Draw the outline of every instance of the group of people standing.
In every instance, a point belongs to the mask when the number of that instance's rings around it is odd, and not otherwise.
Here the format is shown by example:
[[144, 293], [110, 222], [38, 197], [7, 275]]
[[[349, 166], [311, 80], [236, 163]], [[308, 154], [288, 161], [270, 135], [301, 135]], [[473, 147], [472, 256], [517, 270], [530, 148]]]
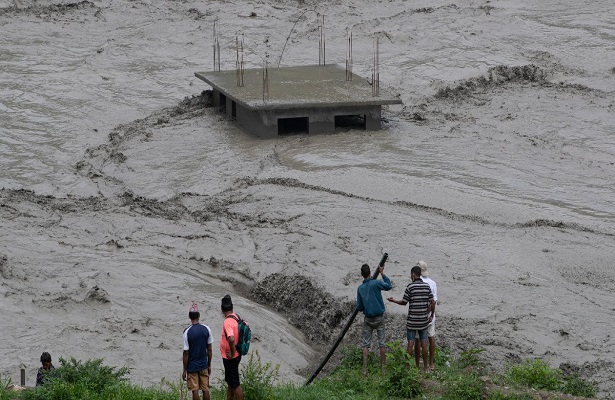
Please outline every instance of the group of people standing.
[[[210, 328], [206, 325], [199, 322], [200, 316], [197, 304], [193, 303], [189, 310], [189, 317], [192, 323], [183, 331], [183, 368], [182, 379], [187, 382], [188, 390], [192, 392], [193, 400], [199, 400], [199, 390], [202, 391], [202, 400], [209, 400], [209, 378], [211, 374], [212, 350], [213, 337]], [[227, 385], [226, 400], [243, 400], [243, 393], [240, 385], [239, 366], [241, 355], [237, 348], [239, 336], [239, 316], [233, 312], [233, 304], [230, 295], [225, 295], [221, 301], [221, 310], [224, 316], [224, 320], [220, 340], [220, 351], [223, 362], [225, 378]]]
[[[401, 305], [409, 305], [406, 327], [408, 344], [406, 349], [410, 355], [414, 355], [417, 368], [420, 368], [419, 361], [422, 354], [424, 371], [432, 370], [434, 366], [435, 342], [435, 308], [437, 300], [437, 284], [427, 276], [427, 263], [420, 261], [411, 270], [411, 283], [407, 285], [402, 299], [387, 298], [388, 301]], [[199, 391], [201, 391], [203, 400], [210, 400], [209, 386], [213, 353], [212, 349], [213, 337], [210, 327], [199, 322], [200, 316], [198, 305], [194, 302], [189, 309], [188, 316], [191, 323], [183, 332], [183, 368], [182, 379], [187, 382], [188, 390], [192, 392], [192, 400], [199, 400]], [[367, 374], [367, 361], [374, 329], [377, 333], [381, 365], [386, 364], [385, 307], [381, 292], [392, 290], [391, 280], [384, 274], [384, 265], [378, 266], [382, 280], [372, 278], [369, 264], [362, 264], [361, 273], [364, 280], [357, 290], [357, 310], [365, 313], [362, 332], [363, 364], [363, 375]], [[231, 295], [225, 295], [221, 300], [221, 309], [224, 319], [219, 345], [224, 368], [224, 378], [227, 385], [226, 400], [243, 400], [243, 393], [240, 384], [239, 366], [241, 359], [241, 355], [237, 347], [239, 342], [239, 316], [234, 313]], [[44, 384], [45, 378], [54, 369], [49, 353], [45, 352], [41, 356], [42, 366], [37, 373], [37, 386]]]
[[[423, 261], [419, 261], [410, 271], [411, 283], [407, 285], [402, 299], [398, 300], [388, 296], [387, 301], [405, 306], [409, 305], [406, 324], [407, 350], [410, 356], [414, 356], [417, 368], [420, 368], [420, 359], [422, 355], [423, 369], [426, 372], [434, 369], [435, 344], [435, 309], [437, 301], [437, 285], [432, 279], [428, 278], [427, 264]], [[363, 361], [363, 375], [367, 374], [367, 361], [374, 329], [377, 333], [381, 365], [383, 369], [386, 362], [386, 345], [384, 313], [385, 309], [381, 291], [388, 291], [392, 289], [391, 281], [384, 273], [384, 265], [378, 266], [383, 280], [372, 279], [369, 264], [363, 264], [361, 268], [361, 274], [364, 279], [362, 284], [357, 288], [357, 310], [364, 312], [364, 319], [362, 333]]]
[[[415, 358], [416, 367], [420, 368], [420, 359], [422, 355], [424, 372], [433, 370], [435, 350], [435, 308], [437, 301], [437, 284], [428, 277], [427, 264], [420, 260], [410, 271], [411, 282], [406, 288], [401, 301], [388, 296], [387, 301], [402, 305], [409, 305], [406, 325], [408, 353]], [[362, 264], [361, 273], [364, 280], [357, 290], [357, 310], [364, 313], [362, 333], [363, 363], [362, 372], [367, 375], [367, 360], [374, 330], [376, 330], [382, 368], [386, 363], [385, 307], [381, 292], [392, 290], [391, 280], [384, 272], [384, 264], [378, 267], [382, 280], [371, 277], [371, 271], [368, 264]], [[189, 311], [191, 325], [183, 331], [183, 378], [192, 394], [193, 400], [199, 400], [199, 389], [203, 394], [203, 400], [209, 400], [209, 379], [211, 372], [212, 349], [213, 337], [209, 327], [199, 322], [200, 315], [197, 304], [192, 304]], [[221, 300], [221, 310], [224, 315], [224, 321], [220, 339], [220, 352], [222, 357], [227, 388], [226, 396], [227, 400], [244, 400], [239, 378], [239, 366], [241, 356], [237, 348], [239, 333], [238, 315], [234, 313], [231, 297], [227, 294]]]

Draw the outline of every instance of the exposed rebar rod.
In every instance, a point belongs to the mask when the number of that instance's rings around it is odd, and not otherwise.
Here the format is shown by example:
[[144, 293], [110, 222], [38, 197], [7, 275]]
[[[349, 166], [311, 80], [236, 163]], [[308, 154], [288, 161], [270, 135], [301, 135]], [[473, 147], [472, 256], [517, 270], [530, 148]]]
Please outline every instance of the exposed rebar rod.
[[[358, 313], [358, 309], [356, 307], [352, 315], [351, 315], [338, 338], [326, 356], [318, 367], [313, 373], [310, 377], [305, 383], [304, 386], [309, 385], [316, 377], [324, 367], [339, 345], [355, 319]], [[388, 258], [388, 253], [384, 253], [377, 267], [371, 279], [377, 279], [379, 272], [379, 267], [384, 266]]]
[[269, 81], [268, 66], [268, 62], [269, 61], [265, 60], [263, 71], [263, 102], [265, 102], [269, 100]]
[[297, 18], [292, 27], [287, 37], [284, 45], [279, 57], [277, 65], [278, 69], [280, 67], [281, 61], [285, 50], [292, 34], [296, 26], [301, 19], [306, 13], [311, 12], [316, 12], [316, 11], [312, 9], [308, 9], [308, 10], [303, 11]]
[[352, 39], [353, 41], [352, 31], [350, 31], [350, 32], [347, 39], [347, 47], [346, 68], [346, 81], [352, 81], [353, 77], [353, 68], [352, 47]]
[[372, 78], [372, 97], [379, 97], [379, 37], [376, 37], [374, 41], [373, 52]]
[[319, 35], [319, 65], [326, 65], [326, 43], [325, 38], [326, 40], [325, 33], [325, 18], [324, 14], [318, 14], [319, 23], [318, 27]]
[[236, 47], [237, 51], [236, 62], [236, 79], [238, 87], [244, 87], [244, 69], [243, 50], [244, 46], [243, 35], [240, 41], [237, 35], [236, 38]]
[[214, 71], [220, 71], [220, 49], [218, 33], [217, 26], [217, 20], [218, 19], [214, 20], [213, 29], [213, 55]]

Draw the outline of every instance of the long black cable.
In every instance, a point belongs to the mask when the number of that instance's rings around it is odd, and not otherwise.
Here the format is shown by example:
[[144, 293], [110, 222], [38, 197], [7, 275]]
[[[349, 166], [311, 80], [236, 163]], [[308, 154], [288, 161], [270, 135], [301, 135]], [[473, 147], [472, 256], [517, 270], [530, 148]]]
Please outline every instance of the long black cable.
[[[352, 324], [358, 313], [358, 310], [355, 306], [355, 310], [348, 320], [346, 324], [338, 338], [328, 353], [321, 363], [306, 382], [305, 382], [304, 386], [309, 385], [316, 377], [324, 367], [330, 358], [333, 354]], [[384, 265], [388, 258], [388, 253], [385, 252], [372, 277], [372, 279], [377, 279], [379, 272], [380, 267]]]

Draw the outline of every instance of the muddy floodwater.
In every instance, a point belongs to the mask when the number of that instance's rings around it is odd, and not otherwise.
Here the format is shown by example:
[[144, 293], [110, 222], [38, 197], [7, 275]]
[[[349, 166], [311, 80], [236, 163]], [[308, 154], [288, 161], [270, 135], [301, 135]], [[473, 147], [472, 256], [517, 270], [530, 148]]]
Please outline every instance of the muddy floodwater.
[[[196, 300], [218, 343], [221, 325], [220, 298], [230, 292], [237, 312], [252, 324], [254, 345], [264, 360], [280, 364], [282, 379], [301, 383], [351, 312], [363, 262], [375, 265], [385, 251], [391, 256], [385, 270], [395, 283], [391, 295], [400, 298], [409, 279], [409, 268], [424, 259], [439, 290], [437, 339], [455, 352], [480, 347], [485, 361], [494, 368], [535, 356], [596, 382], [603, 398], [615, 398], [615, 267], [615, 9], [611, 0], [311, 1], [282, 0], [226, 1], [0, 1], [0, 372], [18, 381], [20, 364], [27, 365], [27, 384], [33, 384], [40, 353], [48, 350], [54, 357], [101, 358], [109, 365], [130, 367], [132, 382], [151, 386], [181, 376], [181, 337], [190, 303]], [[367, 80], [371, 75], [373, 38], [380, 37], [380, 88], [399, 96], [404, 104], [384, 107], [382, 131], [341, 130], [331, 135], [292, 135], [272, 140], [260, 140], [242, 131], [211, 104], [207, 87], [193, 72], [213, 69], [213, 20], [218, 20], [222, 69], [235, 68], [235, 36], [244, 35], [246, 68], [259, 68], [266, 59], [274, 67], [318, 63], [318, 13], [325, 15], [327, 62], [345, 65], [347, 32], [352, 31], [354, 72]], [[404, 307], [386, 305], [390, 316], [403, 323]], [[213, 363], [214, 378], [221, 376], [221, 359], [216, 350]], [[400, 330], [391, 330], [390, 339], [401, 339]]]

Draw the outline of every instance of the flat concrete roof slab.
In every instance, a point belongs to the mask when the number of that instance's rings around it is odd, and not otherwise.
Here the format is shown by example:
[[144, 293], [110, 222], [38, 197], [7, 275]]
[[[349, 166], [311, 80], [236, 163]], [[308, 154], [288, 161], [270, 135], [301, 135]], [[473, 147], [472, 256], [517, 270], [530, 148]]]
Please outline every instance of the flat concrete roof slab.
[[244, 69], [244, 87], [237, 87], [237, 70], [231, 70], [207, 72], [198, 72], [194, 75], [228, 97], [247, 108], [253, 110], [266, 110], [304, 108], [322, 108], [342, 106], [363, 106], [393, 104], [402, 104], [401, 100], [397, 97], [380, 90], [380, 95], [376, 97], [372, 96], [372, 87], [367, 80], [353, 73], [353, 81], [346, 81], [346, 71], [344, 66], [334, 65], [319, 65], [273, 68], [268, 68], [269, 82], [269, 100], [263, 101], [263, 69]]

